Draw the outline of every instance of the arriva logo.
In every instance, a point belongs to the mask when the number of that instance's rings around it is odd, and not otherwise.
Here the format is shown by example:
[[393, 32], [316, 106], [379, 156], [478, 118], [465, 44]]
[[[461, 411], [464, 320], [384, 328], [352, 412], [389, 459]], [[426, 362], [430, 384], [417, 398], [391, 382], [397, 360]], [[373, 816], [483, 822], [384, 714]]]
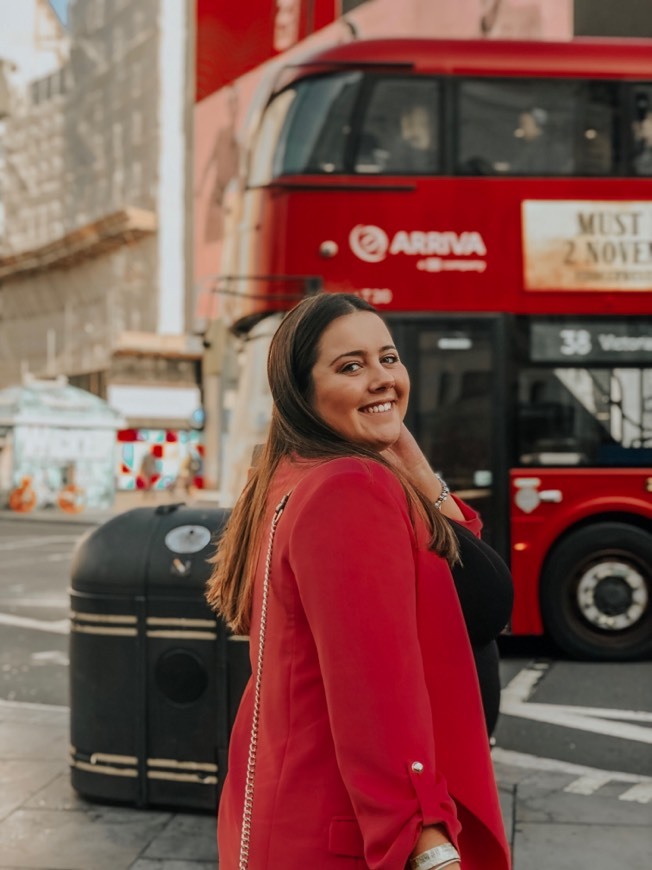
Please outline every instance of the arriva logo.
[[468, 257], [473, 255], [483, 257], [487, 254], [486, 246], [480, 233], [473, 231], [466, 231], [459, 233], [452, 231], [410, 231], [397, 231], [390, 244], [388, 236], [381, 228], [371, 225], [357, 225], [352, 230], [349, 237], [350, 248], [357, 257], [367, 262], [381, 262], [388, 254], [392, 255], [402, 253], [407, 255], [434, 256], [442, 257], [450, 255]]
[[389, 239], [387, 235], [381, 228], [371, 225], [357, 225], [352, 230], [349, 237], [350, 246], [354, 254], [363, 261], [372, 263], [381, 262], [385, 257], [387, 253], [389, 245]]

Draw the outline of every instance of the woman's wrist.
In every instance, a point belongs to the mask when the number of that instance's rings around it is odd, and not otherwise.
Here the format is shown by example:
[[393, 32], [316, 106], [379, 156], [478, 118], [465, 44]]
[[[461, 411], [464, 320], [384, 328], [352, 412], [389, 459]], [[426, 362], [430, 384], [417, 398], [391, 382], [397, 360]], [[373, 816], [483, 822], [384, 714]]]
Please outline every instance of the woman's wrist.
[[409, 864], [410, 870], [443, 870], [444, 867], [459, 868], [460, 856], [456, 848], [451, 842], [446, 842], [426, 850], [415, 855], [410, 859]]

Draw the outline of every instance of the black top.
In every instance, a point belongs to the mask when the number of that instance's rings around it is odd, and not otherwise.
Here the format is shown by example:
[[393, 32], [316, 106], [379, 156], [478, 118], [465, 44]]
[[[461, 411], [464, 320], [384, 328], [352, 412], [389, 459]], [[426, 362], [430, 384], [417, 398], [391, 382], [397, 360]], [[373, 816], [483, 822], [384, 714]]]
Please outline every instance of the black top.
[[496, 639], [509, 620], [513, 602], [513, 587], [511, 573], [502, 558], [488, 545], [463, 526], [453, 523], [454, 529], [459, 542], [461, 562], [454, 566], [452, 572], [475, 658], [488, 732], [492, 734], [497, 721], [500, 697], [499, 663]]

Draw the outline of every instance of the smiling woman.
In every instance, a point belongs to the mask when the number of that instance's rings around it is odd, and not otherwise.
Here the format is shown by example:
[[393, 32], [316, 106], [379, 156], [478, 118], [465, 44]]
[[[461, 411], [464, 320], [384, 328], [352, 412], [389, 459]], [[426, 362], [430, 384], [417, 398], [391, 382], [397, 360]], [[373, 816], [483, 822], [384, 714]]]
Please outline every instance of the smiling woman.
[[316, 412], [325, 422], [346, 439], [377, 450], [389, 448], [398, 441], [407, 408], [410, 386], [407, 371], [401, 361], [385, 324], [374, 312], [357, 311], [333, 321], [323, 334], [318, 346], [318, 356], [312, 372], [313, 388], [312, 403]]
[[468, 870], [507, 870], [509, 863], [473, 656], [451, 570], [458, 560], [458, 539], [452, 526], [478, 534], [481, 524], [476, 514], [453, 495], [429, 464], [403, 422], [409, 398], [409, 378], [385, 324], [370, 305], [356, 296], [321, 294], [305, 299], [284, 318], [271, 343], [267, 372], [274, 404], [268, 440], [218, 547], [207, 598], [237, 633], [251, 633], [252, 678], [245, 690], [231, 736], [228, 773], [220, 801], [218, 839], [221, 869], [373, 868], [379, 870], [446, 867]]

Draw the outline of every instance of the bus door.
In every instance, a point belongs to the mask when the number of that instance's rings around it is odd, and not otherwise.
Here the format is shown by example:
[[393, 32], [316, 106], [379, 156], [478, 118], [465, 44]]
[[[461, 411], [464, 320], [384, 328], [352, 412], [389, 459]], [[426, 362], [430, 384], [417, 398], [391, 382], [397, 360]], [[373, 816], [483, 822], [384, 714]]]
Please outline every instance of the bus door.
[[433, 468], [441, 473], [453, 491], [481, 513], [484, 525], [483, 538], [507, 558], [508, 552], [508, 531], [506, 525], [506, 458], [508, 423], [506, 413], [504, 361], [508, 354], [498, 352], [503, 343], [503, 318], [495, 316], [443, 316], [430, 317], [421, 315], [412, 319], [406, 318], [393, 321], [391, 325], [401, 356], [409, 370], [412, 386], [407, 422]]

